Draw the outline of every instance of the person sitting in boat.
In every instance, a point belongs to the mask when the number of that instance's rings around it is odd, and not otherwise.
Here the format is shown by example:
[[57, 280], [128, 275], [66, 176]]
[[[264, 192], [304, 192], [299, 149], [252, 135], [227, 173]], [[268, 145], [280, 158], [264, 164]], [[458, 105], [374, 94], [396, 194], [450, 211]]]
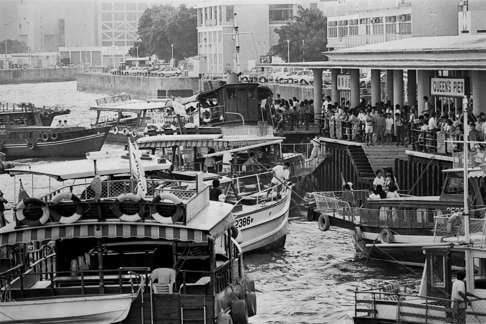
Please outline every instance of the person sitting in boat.
[[282, 186], [284, 186], [289, 179], [290, 177], [289, 163], [282, 164], [284, 165], [279, 164], [272, 168], [273, 172], [273, 176], [271, 180], [272, 187], [274, 187], [274, 192], [275, 190], [277, 194], [282, 190]]
[[388, 186], [388, 192], [386, 194], [386, 198], [399, 198], [400, 196], [398, 192], [398, 188], [394, 182], [391, 182]]
[[471, 301], [466, 296], [470, 296], [475, 298], [479, 300], [481, 298], [473, 294], [466, 291], [466, 286], [464, 281], [465, 277], [465, 271], [458, 271], [456, 275], [456, 280], [453, 282], [451, 295], [452, 311], [453, 323], [461, 324], [466, 323], [466, 312], [467, 304], [471, 305]]
[[210, 200], [215, 201], [219, 201], [219, 198], [222, 193], [221, 189], [220, 188], [220, 182], [218, 179], [214, 179], [212, 183], [212, 188], [210, 189], [209, 196]]
[[[206, 157], [204, 161], [204, 169], [206, 172], [210, 172], [212, 173], [216, 172], [216, 161], [214, 157]], [[208, 152], [208, 154], [212, 154], [216, 151], [212, 148], [210, 148]]]
[[385, 177], [384, 179], [382, 170], [378, 170], [377, 172], [376, 170], [376, 175], [373, 181], [373, 187], [376, 189], [378, 185], [382, 186], [383, 188], [385, 185]]
[[396, 177], [393, 175], [392, 171], [387, 171], [386, 174], [384, 183], [383, 187], [385, 191], [389, 191], [389, 187], [391, 184], [395, 184], [393, 185], [396, 186], [397, 190], [399, 190], [399, 188]]
[[371, 189], [370, 187], [369, 193], [369, 197], [367, 197], [371, 200], [377, 200], [381, 198], [376, 192], [376, 189], [372, 187]]
[[351, 207], [354, 207], [355, 203], [355, 198], [353, 193], [351, 189], [351, 187], [349, 183], [346, 183], [343, 187], [343, 192], [341, 196], [341, 199], [344, 201], [348, 202]]
[[258, 165], [258, 161], [254, 152], [250, 152], [249, 154], [249, 158], [244, 162], [242, 166], [242, 170], [243, 172], [252, 171], [256, 170]]
[[381, 185], [377, 185], [375, 191], [375, 193], [380, 197], [378, 198], [383, 199], [387, 197], [387, 195], [385, 191], [384, 191], [382, 186]]

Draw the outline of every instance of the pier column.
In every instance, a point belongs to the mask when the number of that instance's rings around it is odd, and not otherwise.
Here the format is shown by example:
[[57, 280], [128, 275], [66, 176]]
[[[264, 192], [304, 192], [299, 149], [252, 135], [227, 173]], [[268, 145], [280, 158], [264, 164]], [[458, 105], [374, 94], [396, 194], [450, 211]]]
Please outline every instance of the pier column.
[[393, 73], [393, 103], [394, 107], [393, 108], [394, 110], [396, 105], [400, 105], [400, 107], [403, 107], [404, 86], [403, 81], [403, 70], [394, 70]]
[[354, 108], [360, 105], [360, 78], [359, 69], [351, 69], [350, 72], [350, 89], [351, 95], [350, 99], [351, 107]]
[[381, 100], [381, 85], [380, 74], [380, 70], [372, 69], [371, 72], [371, 104], [372, 106], [376, 106]]
[[433, 71], [423, 70], [417, 70], [417, 98], [418, 114], [419, 116], [423, 114], [424, 110], [432, 108], [430, 107], [425, 107], [425, 102], [424, 98], [425, 96], [429, 98], [429, 105], [431, 101], [430, 94], [430, 78], [433, 74]]
[[312, 69], [313, 73], [314, 81], [313, 86], [314, 84], [314, 122], [318, 124], [321, 116], [322, 108], [322, 81], [323, 69]]
[[339, 70], [337, 69], [331, 69], [331, 99], [333, 102], [334, 103], [338, 103], [340, 102], [339, 93], [337, 87], [337, 79], [339, 72]]
[[486, 107], [484, 107], [486, 104], [486, 71], [471, 71], [471, 91], [473, 107], [473, 112], [476, 116], [481, 112], [486, 112]]
[[394, 93], [393, 86], [393, 78], [394, 80], [393, 74], [393, 70], [387, 70], [386, 73], [386, 95], [385, 102], [389, 101], [392, 103], [394, 102], [393, 97], [393, 91]]
[[417, 79], [416, 74], [416, 70], [408, 70], [407, 73], [407, 102], [409, 106], [412, 106], [417, 104], [417, 83], [416, 85]]

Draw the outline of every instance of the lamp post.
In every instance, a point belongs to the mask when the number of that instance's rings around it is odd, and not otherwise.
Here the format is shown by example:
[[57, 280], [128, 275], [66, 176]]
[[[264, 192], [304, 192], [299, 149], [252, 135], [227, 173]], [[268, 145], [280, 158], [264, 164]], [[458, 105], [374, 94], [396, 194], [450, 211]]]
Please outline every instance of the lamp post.
[[172, 42], [171, 47], [171, 65], [174, 66], [174, 45]]
[[287, 39], [287, 63], [291, 62], [290, 61], [290, 41], [291, 40]]
[[305, 52], [305, 41], [306, 40], [302, 39], [302, 62], [305, 62], [304, 56]]

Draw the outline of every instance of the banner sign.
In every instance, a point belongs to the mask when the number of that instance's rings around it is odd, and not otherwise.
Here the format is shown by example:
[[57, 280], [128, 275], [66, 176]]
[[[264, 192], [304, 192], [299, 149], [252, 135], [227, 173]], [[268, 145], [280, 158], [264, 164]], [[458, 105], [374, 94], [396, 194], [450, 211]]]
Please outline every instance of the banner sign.
[[350, 87], [351, 79], [350, 75], [345, 75], [341, 74], [337, 76], [337, 90], [351, 90], [351, 85]]
[[466, 84], [465, 79], [461, 78], [431, 78], [431, 85], [430, 89], [431, 91], [431, 95], [441, 96], [448, 97], [464, 97], [466, 94]]

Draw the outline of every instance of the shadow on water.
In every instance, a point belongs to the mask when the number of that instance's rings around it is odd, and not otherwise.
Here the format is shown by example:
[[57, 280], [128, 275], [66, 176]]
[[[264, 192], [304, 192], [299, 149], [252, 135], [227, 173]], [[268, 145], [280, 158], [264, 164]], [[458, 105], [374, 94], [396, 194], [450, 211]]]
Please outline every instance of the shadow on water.
[[247, 271], [250, 277], [256, 281], [258, 304], [258, 315], [251, 319], [251, 323], [352, 323], [351, 316], [354, 310], [354, 290], [359, 289], [367, 289], [398, 280], [401, 284], [416, 285], [420, 277], [420, 270], [405, 269], [401, 266], [369, 261], [354, 260], [354, 250], [350, 232], [342, 229], [332, 229], [326, 232], [319, 231], [315, 222], [309, 222], [301, 220], [295, 220], [290, 223], [290, 229], [284, 250], [264, 254], [258, 253], [246, 255], [245, 260]]

